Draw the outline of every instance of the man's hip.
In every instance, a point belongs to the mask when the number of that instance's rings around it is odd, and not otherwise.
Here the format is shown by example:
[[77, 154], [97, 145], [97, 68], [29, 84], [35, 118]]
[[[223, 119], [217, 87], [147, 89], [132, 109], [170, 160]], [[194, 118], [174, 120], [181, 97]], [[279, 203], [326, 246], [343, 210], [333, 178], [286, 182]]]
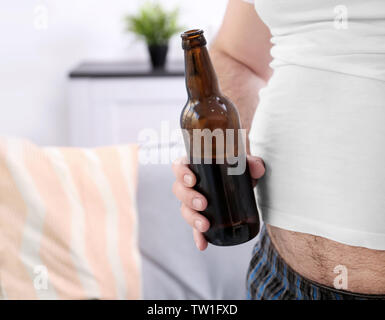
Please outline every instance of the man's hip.
[[321, 285], [303, 277], [288, 266], [280, 256], [272, 243], [265, 226], [263, 226], [257, 243], [254, 248], [247, 277], [247, 298], [253, 300], [352, 300], [385, 299], [385, 295], [369, 295], [353, 293]]

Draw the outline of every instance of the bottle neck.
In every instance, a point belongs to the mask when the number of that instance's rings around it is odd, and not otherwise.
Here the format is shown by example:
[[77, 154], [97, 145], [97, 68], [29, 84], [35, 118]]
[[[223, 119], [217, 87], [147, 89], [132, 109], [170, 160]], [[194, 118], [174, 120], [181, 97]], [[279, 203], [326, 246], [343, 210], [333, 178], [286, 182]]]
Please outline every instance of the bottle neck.
[[185, 66], [186, 86], [189, 99], [194, 99], [198, 100], [207, 97], [220, 95], [220, 91], [217, 77], [206, 46], [194, 46], [196, 47], [185, 48]]

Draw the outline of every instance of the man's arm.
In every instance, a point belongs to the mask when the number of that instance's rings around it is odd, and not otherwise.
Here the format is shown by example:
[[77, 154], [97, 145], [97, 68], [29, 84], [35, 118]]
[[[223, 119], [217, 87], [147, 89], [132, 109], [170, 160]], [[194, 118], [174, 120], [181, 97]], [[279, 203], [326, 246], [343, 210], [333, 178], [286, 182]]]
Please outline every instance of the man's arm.
[[241, 0], [229, 0], [223, 23], [210, 49], [210, 54], [212, 58], [214, 66], [218, 75], [221, 88], [224, 94], [230, 98], [238, 108], [242, 125], [249, 132], [254, 113], [259, 101], [258, 93], [261, 88], [265, 86], [271, 74], [271, 70], [269, 64], [271, 60], [270, 51], [271, 46], [269, 30], [258, 16], [252, 5]]

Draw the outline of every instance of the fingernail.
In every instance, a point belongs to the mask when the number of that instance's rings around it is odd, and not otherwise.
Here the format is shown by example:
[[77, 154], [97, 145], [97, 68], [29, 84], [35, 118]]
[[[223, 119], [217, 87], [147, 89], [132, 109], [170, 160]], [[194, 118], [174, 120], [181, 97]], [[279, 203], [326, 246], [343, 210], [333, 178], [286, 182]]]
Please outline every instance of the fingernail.
[[198, 220], [195, 220], [194, 224], [196, 229], [201, 232], [203, 232], [203, 225], [202, 221]]
[[193, 208], [197, 210], [202, 210], [203, 204], [202, 200], [198, 198], [194, 198], [192, 202]]
[[193, 177], [192, 179], [191, 175], [185, 174], [183, 178], [186, 185], [191, 186], [193, 183]]
[[257, 161], [260, 165], [264, 167], [264, 161], [261, 159], [257, 159]]

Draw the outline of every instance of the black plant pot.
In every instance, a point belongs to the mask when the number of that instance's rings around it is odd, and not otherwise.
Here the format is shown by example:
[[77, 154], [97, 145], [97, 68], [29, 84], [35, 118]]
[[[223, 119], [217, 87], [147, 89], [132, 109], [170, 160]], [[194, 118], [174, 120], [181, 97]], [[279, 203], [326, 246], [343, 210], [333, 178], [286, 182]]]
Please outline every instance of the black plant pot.
[[152, 65], [154, 69], [163, 69], [165, 68], [168, 50], [168, 45], [149, 45], [148, 48], [150, 54]]

